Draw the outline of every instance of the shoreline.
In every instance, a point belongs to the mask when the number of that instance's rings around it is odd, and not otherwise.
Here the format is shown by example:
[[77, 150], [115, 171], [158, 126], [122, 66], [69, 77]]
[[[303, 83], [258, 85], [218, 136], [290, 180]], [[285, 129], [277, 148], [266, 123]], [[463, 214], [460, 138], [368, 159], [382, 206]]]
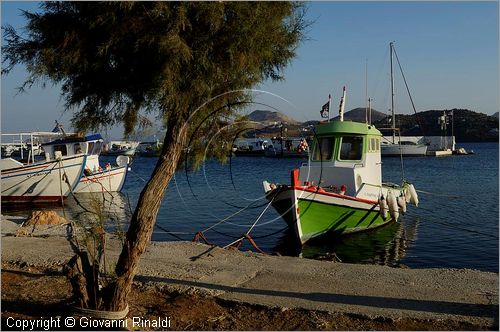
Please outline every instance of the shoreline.
[[[249, 307], [255, 306], [283, 310], [301, 310], [362, 318], [375, 323], [380, 321], [397, 322], [408, 320], [416, 322], [428, 322], [430, 328], [494, 329], [498, 329], [498, 273], [486, 272], [467, 269], [406, 269], [375, 265], [349, 264], [282, 256], [268, 256], [251, 252], [232, 251], [191, 242], [151, 242], [141, 259], [134, 283], [136, 287], [189, 296], [194, 295]], [[9, 236], [18, 224], [2, 215], [2, 269], [11, 266], [51, 271], [59, 271], [64, 263], [73, 255], [64, 231], [43, 237], [21, 237]], [[106, 261], [115, 261], [120, 251], [119, 241], [110, 237]], [[444, 325], [435, 326], [439, 322], [448, 322]], [[398, 328], [394, 324], [385, 329]]]

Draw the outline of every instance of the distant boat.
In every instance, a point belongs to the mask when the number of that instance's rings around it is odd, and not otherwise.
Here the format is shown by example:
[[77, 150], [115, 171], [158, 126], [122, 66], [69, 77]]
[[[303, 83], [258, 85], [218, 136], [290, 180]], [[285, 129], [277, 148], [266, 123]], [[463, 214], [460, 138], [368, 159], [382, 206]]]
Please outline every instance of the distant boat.
[[[64, 155], [59, 151], [51, 157], [46, 156], [45, 160], [36, 161], [32, 153], [25, 163], [21, 162], [12, 158], [0, 159], [1, 185], [1, 197], [3, 203], [61, 202], [65, 198], [76, 188], [82, 175], [87, 158], [87, 154], [81, 153], [75, 154], [70, 156]], [[24, 133], [23, 135], [29, 135], [33, 138], [33, 133]], [[11, 135], [22, 135], [20, 134], [2, 134], [2, 136]], [[31, 146], [35, 146], [32, 140]]]
[[[381, 128], [381, 130], [386, 129], [392, 130], [392, 140], [387, 139], [387, 137], [381, 141], [381, 157], [388, 156], [425, 156], [428, 148], [427, 145], [409, 141], [405, 141], [403, 136], [396, 140], [396, 131], [399, 130], [396, 126], [396, 122], [394, 106], [394, 83], [393, 64], [394, 46], [392, 41], [390, 44], [390, 61], [391, 83], [391, 111], [392, 117], [391, 124], [391, 128]], [[413, 106], [413, 101], [410, 95], [410, 99]]]
[[236, 141], [233, 147], [233, 151], [236, 156], [246, 156], [261, 157], [265, 156], [265, 152], [266, 148], [270, 143], [268, 139], [254, 138], [248, 139], [240, 139]]
[[164, 144], [160, 143], [157, 139], [157, 141], [146, 142], [142, 142], [137, 146], [135, 154], [141, 157], [157, 157], [160, 155], [162, 146]]
[[101, 166], [99, 162], [99, 158], [104, 142], [100, 133], [86, 136], [70, 135], [42, 144], [43, 149], [48, 157], [53, 158], [56, 153], [60, 152], [65, 156], [71, 156], [83, 153], [87, 155], [84, 171], [78, 184], [74, 189], [74, 193], [93, 192], [116, 192], [121, 191], [127, 174], [128, 168], [129, 158], [125, 156], [118, 156], [116, 162], [118, 166], [112, 166], [109, 164]]
[[265, 149], [265, 156], [268, 157], [296, 158], [308, 158], [309, 148], [307, 143], [304, 138], [281, 138], [279, 137], [271, 139], [271, 144], [267, 145]]
[[400, 137], [401, 140], [399, 140], [395, 143], [391, 142], [387, 137], [383, 137], [381, 141], [381, 156], [401, 156], [399, 155], [407, 156], [425, 156], [428, 148], [428, 146], [424, 144], [420, 144], [409, 140], [404, 140], [404, 137]]
[[101, 153], [102, 155], [111, 156], [117, 156], [122, 155], [131, 157], [135, 155], [137, 146], [141, 143], [140, 142], [118, 141], [112, 141], [108, 144], [104, 146], [103, 145], [103, 149]]

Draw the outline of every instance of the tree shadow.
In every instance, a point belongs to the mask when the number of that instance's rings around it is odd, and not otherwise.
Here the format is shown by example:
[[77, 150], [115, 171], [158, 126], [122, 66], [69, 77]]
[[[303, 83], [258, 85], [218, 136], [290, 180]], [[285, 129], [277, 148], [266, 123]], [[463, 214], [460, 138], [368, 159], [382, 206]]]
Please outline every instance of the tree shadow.
[[368, 306], [368, 307], [404, 310], [433, 313], [455, 315], [493, 318], [495, 326], [498, 326], [498, 313], [499, 308], [498, 304], [478, 304], [428, 300], [404, 299], [388, 297], [357, 295], [346, 295], [342, 294], [314, 292], [310, 293], [303, 293], [290, 291], [268, 290], [220, 285], [195, 281], [181, 280], [169, 278], [146, 276], [136, 276], [136, 280], [144, 282], [158, 282], [193, 287], [203, 288], [211, 290], [245, 294], [267, 297], [282, 297], [293, 298], [317, 302], [351, 305]]

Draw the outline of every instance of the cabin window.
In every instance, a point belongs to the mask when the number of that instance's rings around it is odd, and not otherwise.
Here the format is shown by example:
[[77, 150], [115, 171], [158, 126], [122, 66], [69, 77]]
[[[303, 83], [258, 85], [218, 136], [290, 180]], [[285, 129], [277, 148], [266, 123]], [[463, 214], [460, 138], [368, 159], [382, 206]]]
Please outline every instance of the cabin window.
[[73, 145], [73, 148], [74, 154], [79, 154], [83, 152], [82, 150], [82, 146], [81, 148], [80, 143], [77, 143]]
[[362, 160], [363, 142], [363, 137], [359, 136], [346, 136], [342, 137], [340, 153], [340, 160]]
[[54, 155], [56, 151], [60, 151], [62, 155], [62, 156], [66, 156], [67, 154], [67, 149], [66, 145], [62, 144], [64, 145], [54, 145]]
[[102, 142], [98, 142], [100, 141], [93, 143], [93, 147], [92, 154], [94, 155], [98, 155], [100, 154], [102, 149], [102, 144], [103, 146]]
[[92, 154], [92, 153], [94, 146], [95, 143], [93, 142], [89, 142], [88, 145], [88, 154]]
[[325, 161], [330, 160], [332, 159], [335, 141], [335, 137], [320, 137], [316, 142], [313, 153], [312, 158], [313, 161]]

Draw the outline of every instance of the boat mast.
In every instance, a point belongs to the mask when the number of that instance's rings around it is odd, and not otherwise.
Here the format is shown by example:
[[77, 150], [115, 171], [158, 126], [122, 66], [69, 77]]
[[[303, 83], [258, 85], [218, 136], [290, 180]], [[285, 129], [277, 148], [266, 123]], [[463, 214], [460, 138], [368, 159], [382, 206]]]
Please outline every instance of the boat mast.
[[394, 101], [394, 83], [393, 62], [393, 42], [390, 42], [390, 65], [391, 85], [391, 105], [392, 119], [392, 123], [393, 141], [393, 145], [395, 142], [395, 122]]

